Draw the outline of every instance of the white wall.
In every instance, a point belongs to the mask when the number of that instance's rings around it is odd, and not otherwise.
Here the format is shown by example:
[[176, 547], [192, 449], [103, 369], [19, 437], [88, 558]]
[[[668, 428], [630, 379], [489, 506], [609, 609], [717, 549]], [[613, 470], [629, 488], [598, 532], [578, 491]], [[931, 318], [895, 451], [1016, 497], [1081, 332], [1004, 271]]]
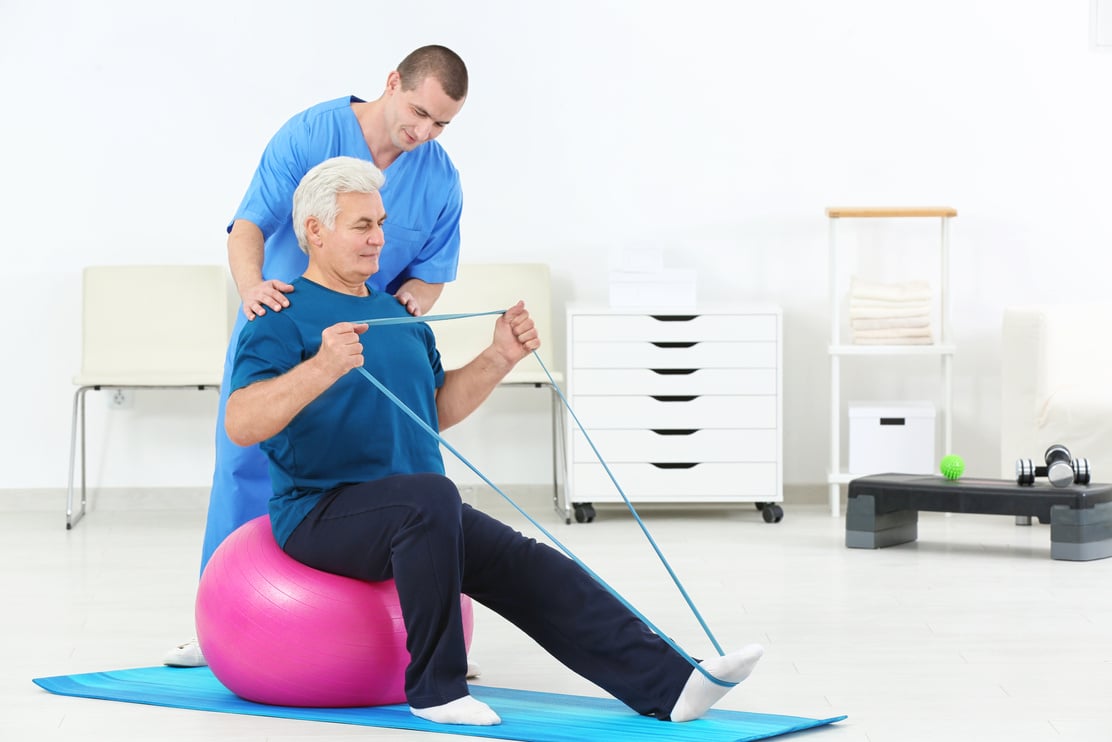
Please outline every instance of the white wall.
[[[5, 399], [0, 489], [61, 487], [66, 477], [72, 375], [79, 365], [79, 271], [92, 263], [224, 262], [224, 231], [268, 137], [291, 114], [318, 101], [350, 93], [375, 98], [389, 70], [410, 48], [443, 42], [463, 55], [473, 73], [470, 100], [442, 138], [461, 171], [465, 185], [464, 258], [471, 261], [541, 260], [552, 264], [557, 301], [606, 301], [605, 254], [614, 246], [664, 245], [699, 268], [701, 298], [780, 303], [785, 315], [785, 480], [791, 486], [823, 483], [828, 453], [826, 205], [946, 204], [960, 209], [954, 225], [954, 317], [957, 329], [955, 446], [972, 474], [995, 475], [998, 458], [998, 335], [1004, 305], [1104, 295], [1112, 257], [1111, 53], [1090, 48], [1089, 0], [921, 0], [766, 0], [762, 2], [567, 0], [551, 3], [435, 0], [417, 6], [352, 0], [153, 3], [140, 1], [6, 0], [0, 4], [0, 164], [0, 203], [9, 265], [2, 297]], [[109, 411], [103, 399], [90, 398], [90, 482], [98, 486], [203, 485], [210, 479], [214, 394], [146, 393], [130, 411]], [[498, 482], [544, 483], [550, 475], [546, 395], [506, 390], [453, 437]], [[918, 393], [928, 377], [914, 369], [895, 376], [861, 368], [846, 392]], [[914, 244], [925, 237], [871, 224], [864, 240]], [[554, 341], [562, 358], [563, 317], [557, 317]]]

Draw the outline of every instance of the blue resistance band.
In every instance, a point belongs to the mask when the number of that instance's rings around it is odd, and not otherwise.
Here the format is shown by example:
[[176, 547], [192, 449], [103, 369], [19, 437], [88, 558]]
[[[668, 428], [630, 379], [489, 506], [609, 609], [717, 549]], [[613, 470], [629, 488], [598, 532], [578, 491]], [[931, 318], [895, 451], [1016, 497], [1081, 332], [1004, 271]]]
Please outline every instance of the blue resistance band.
[[[710, 681], [719, 686], [734, 687], [737, 683], [722, 680], [712, 675], [583, 562], [568, 548], [523, 509], [436, 431], [431, 427], [362, 366], [357, 371], [373, 384], [391, 401], [502, 497], [555, 545], [652, 630], [664, 641]], [[606, 463], [549, 371], [537, 353], [533, 351], [534, 356], [554, 389], [582, 433], [658, 557], [719, 655], [724, 653], [702, 616], [629, 499]], [[505, 310], [487, 311], [489, 312], [384, 318], [357, 320], [353, 324], [388, 325], [416, 322], [429, 322], [504, 314]]]

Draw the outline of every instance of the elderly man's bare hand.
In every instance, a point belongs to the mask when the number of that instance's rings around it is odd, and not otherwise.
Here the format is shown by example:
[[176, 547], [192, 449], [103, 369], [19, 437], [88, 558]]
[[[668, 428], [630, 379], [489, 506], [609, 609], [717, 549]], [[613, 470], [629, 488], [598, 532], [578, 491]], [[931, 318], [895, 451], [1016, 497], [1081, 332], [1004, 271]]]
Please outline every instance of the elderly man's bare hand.
[[294, 291], [294, 287], [287, 283], [274, 279], [270, 279], [254, 285], [243, 292], [241, 296], [243, 312], [249, 321], [265, 314], [268, 308], [277, 312], [289, 306], [290, 302], [285, 294]]
[[524, 301], [520, 301], [500, 316], [496, 323], [494, 337], [494, 347], [510, 363], [515, 364], [531, 352], [540, 346], [540, 340], [533, 319], [525, 308]]
[[321, 362], [322, 366], [331, 376], [338, 378], [355, 368], [362, 367], [364, 363], [363, 348], [360, 337], [368, 328], [367, 324], [357, 324], [349, 322], [341, 322], [324, 329], [321, 335], [322, 343], [316, 357]]

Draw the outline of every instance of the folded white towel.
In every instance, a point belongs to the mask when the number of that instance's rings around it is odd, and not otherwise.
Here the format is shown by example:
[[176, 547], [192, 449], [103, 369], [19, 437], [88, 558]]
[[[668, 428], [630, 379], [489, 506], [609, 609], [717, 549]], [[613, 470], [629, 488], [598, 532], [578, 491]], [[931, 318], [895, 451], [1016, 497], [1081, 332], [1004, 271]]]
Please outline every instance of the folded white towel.
[[891, 338], [855, 338], [853, 339], [854, 344], [867, 345], [929, 345], [933, 344], [933, 338], [929, 337], [913, 337]]
[[864, 280], [854, 275], [851, 280], [850, 296], [864, 299], [872, 299], [889, 301], [930, 300], [931, 292], [929, 283], [924, 280], [920, 280], [895, 283], [881, 283]]
[[870, 330], [854, 330], [854, 337], [868, 339], [872, 338], [879, 339], [890, 338], [888, 339], [918, 337], [932, 337], [930, 326], [924, 327], [898, 327]]
[[869, 308], [905, 308], [909, 306], [929, 306], [929, 302], [919, 299], [912, 299], [895, 301], [891, 300], [885, 300], [862, 298], [851, 296], [849, 300], [850, 307]]
[[875, 330], [889, 328], [907, 328], [930, 327], [930, 318], [926, 315], [920, 316], [904, 317], [860, 318], [851, 320], [851, 325], [854, 330]]
[[903, 307], [855, 307], [851, 305], [849, 312], [850, 319], [904, 318], [913, 317], [930, 317], [931, 306], [925, 305], [910, 305]]

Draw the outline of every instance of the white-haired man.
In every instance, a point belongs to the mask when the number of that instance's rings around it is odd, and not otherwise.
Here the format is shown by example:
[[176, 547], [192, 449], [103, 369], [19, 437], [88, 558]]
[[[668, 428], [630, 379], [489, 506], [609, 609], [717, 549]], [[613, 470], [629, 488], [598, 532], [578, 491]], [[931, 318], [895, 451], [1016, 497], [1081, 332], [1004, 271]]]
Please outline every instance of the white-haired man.
[[676, 722], [696, 718], [751, 672], [763, 651], [758, 645], [706, 661], [697, 669], [571, 559], [463, 503], [455, 486], [445, 477], [439, 442], [354, 369], [362, 369], [374, 376], [433, 430], [447, 429], [474, 411], [515, 364], [540, 345], [540, 337], [522, 301], [496, 319], [491, 344], [463, 368], [444, 371], [431, 329], [423, 322], [370, 325], [359, 320], [405, 317], [405, 309], [392, 297], [367, 285], [389, 247], [382, 230], [387, 217], [380, 195], [381, 173], [364, 160], [338, 157], [308, 171], [295, 192], [293, 212], [299, 243], [309, 256], [309, 267], [293, 284], [300, 299], [282, 312], [264, 315], [245, 328], [237, 348], [226, 418], [227, 435], [239, 445], [259, 444], [269, 459], [274, 489], [269, 508], [275, 538], [287, 554], [313, 568], [368, 581], [395, 579], [411, 658], [405, 673], [405, 691], [412, 714], [438, 723], [477, 725], [500, 724], [498, 713], [469, 694], [460, 594], [465, 593], [516, 625], [561, 662], [641, 713]]

